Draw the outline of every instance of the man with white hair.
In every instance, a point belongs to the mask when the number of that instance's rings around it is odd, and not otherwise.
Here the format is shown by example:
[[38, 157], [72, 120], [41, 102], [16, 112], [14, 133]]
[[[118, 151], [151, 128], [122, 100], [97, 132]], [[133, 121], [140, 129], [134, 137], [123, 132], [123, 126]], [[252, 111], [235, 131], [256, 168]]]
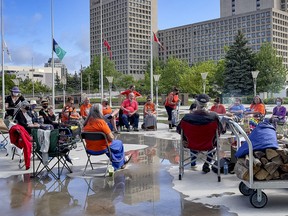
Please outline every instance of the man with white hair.
[[[184, 116], [181, 121], [185, 121], [194, 125], [202, 125], [210, 123], [216, 120], [219, 121], [219, 118], [218, 114], [214, 112], [209, 112], [207, 108], [207, 105], [210, 99], [208, 95], [204, 94], [199, 94], [201, 95], [198, 95], [195, 101], [196, 105], [196, 110], [194, 110]], [[210, 172], [210, 168], [208, 163], [204, 163], [202, 170], [205, 174], [206, 173]], [[191, 168], [197, 167], [196, 166], [196, 162], [194, 161], [195, 162], [191, 162]], [[222, 132], [222, 124], [219, 122], [219, 131]], [[197, 151], [189, 150], [195, 154], [197, 153]], [[212, 158], [207, 157], [207, 161], [211, 161], [211, 159]], [[196, 157], [192, 157], [191, 160], [192, 161], [196, 159]], [[187, 140], [185, 136], [184, 135], [183, 140]], [[210, 154], [210, 157], [214, 155]]]
[[135, 97], [134, 93], [130, 93], [127, 99], [124, 100], [121, 105], [121, 110], [123, 110], [123, 112], [122, 119], [124, 124], [127, 129], [127, 132], [131, 131], [130, 130], [129, 122], [134, 124], [133, 125], [134, 131], [139, 131], [138, 127], [139, 121], [139, 114], [137, 113], [138, 109], [138, 103], [135, 99]]

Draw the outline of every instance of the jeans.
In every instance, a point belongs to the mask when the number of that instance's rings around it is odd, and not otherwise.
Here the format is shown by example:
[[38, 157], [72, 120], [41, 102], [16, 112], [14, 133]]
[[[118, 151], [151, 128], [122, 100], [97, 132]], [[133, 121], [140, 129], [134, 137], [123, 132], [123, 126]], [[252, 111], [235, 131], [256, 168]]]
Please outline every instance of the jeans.
[[133, 122], [133, 128], [138, 128], [139, 120], [139, 114], [137, 113], [133, 114], [135, 115], [129, 116], [125, 114], [122, 115], [122, 120], [124, 124], [127, 129], [129, 128], [129, 121], [130, 123]]

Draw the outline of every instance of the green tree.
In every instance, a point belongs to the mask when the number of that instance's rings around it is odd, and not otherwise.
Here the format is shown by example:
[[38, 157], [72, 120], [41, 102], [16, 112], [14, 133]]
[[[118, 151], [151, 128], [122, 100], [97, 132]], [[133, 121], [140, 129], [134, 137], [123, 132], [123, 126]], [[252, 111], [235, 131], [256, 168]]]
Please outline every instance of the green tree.
[[235, 42], [231, 45], [225, 57], [225, 64], [224, 79], [223, 93], [236, 96], [237, 95], [248, 95], [253, 93], [253, 81], [251, 71], [255, 70], [255, 55], [252, 51], [247, 45], [247, 41], [241, 31], [239, 31], [235, 38]]
[[282, 57], [277, 56], [277, 52], [270, 43], [266, 43], [261, 46], [261, 47], [259, 51], [256, 55], [257, 65], [257, 70], [259, 70], [259, 73], [257, 79], [257, 88], [258, 92], [265, 92], [278, 93], [283, 87], [286, 81], [287, 70], [284, 66]]

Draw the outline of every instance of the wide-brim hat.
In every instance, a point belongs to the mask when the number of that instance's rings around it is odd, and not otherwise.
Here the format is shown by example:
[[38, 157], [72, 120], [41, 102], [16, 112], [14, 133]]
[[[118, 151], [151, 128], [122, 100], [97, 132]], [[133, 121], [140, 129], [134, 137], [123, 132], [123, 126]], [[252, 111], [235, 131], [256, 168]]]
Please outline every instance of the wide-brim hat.
[[11, 90], [11, 92], [20, 93], [21, 93], [21, 92], [17, 86], [14, 86]]

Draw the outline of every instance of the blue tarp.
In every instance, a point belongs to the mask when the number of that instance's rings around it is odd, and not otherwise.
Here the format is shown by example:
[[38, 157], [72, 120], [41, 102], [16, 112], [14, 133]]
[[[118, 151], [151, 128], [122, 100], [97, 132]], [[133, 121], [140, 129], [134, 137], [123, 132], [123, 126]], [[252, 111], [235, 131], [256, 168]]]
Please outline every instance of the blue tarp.
[[[275, 129], [272, 124], [265, 122], [260, 122], [256, 127], [251, 133], [249, 136], [248, 136], [252, 143], [253, 148], [253, 152], [254, 151], [264, 150], [268, 148], [274, 149], [277, 149], [278, 147], [277, 137]], [[245, 141], [237, 151], [235, 155], [235, 157], [239, 158], [249, 154], [248, 145], [249, 144]]]

